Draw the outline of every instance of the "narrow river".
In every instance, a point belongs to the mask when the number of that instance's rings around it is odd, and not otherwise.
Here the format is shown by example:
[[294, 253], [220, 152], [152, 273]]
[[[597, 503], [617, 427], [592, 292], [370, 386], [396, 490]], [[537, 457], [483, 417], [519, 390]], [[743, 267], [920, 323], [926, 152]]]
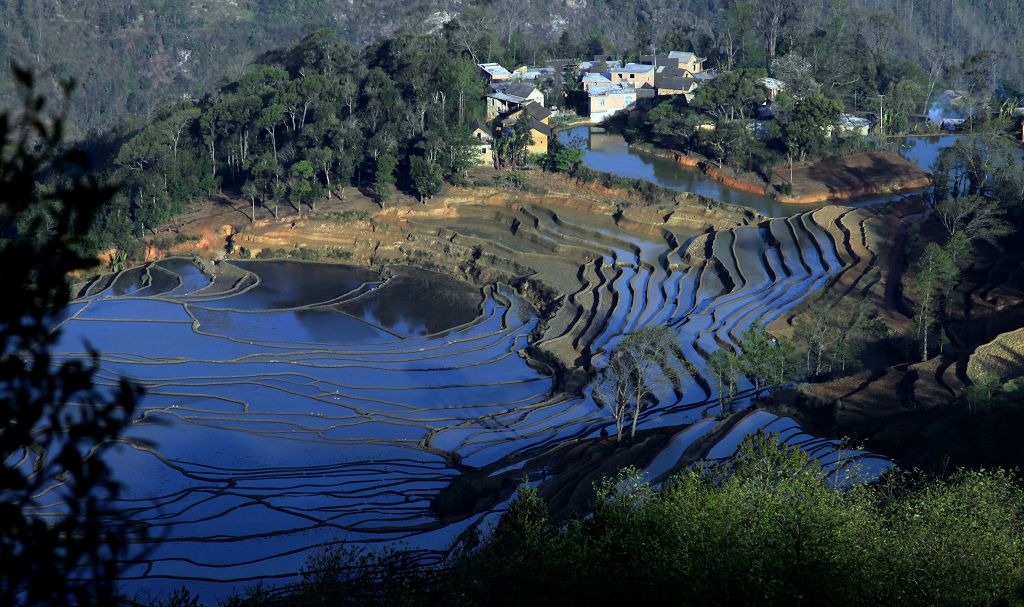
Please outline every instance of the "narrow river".
[[[710, 178], [698, 169], [680, 165], [672, 160], [630, 147], [622, 135], [597, 127], [582, 126], [559, 132], [559, 140], [564, 144], [581, 145], [585, 152], [584, 163], [592, 169], [624, 177], [646, 180], [671, 189], [698, 194], [725, 203], [750, 207], [766, 215], [775, 217], [791, 215], [829, 204], [783, 204], [772, 198], [733, 189]], [[932, 170], [942, 149], [952, 146], [960, 137], [954, 135], [924, 137], [906, 137], [896, 152], [925, 170]], [[842, 204], [846, 206], [861, 206], [901, 198], [900, 196], [870, 197]]]

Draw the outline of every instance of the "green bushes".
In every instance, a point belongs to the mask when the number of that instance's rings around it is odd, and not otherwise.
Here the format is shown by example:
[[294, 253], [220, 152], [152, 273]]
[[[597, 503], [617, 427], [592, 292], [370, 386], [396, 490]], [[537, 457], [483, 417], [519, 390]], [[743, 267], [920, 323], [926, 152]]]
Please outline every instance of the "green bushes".
[[[651, 487], [632, 469], [600, 484], [591, 516], [554, 523], [536, 489], [523, 487], [487, 540], [468, 534], [445, 569], [410, 574], [409, 554], [357, 555], [332, 551], [333, 563], [272, 600], [237, 600], [236, 605], [388, 604], [441, 605], [699, 604], [704, 605], [983, 605], [1020, 603], [1020, 584], [1024, 574], [1024, 495], [1016, 478], [1004, 472], [962, 472], [946, 480], [926, 480], [912, 474], [898, 474], [874, 486], [861, 485], [845, 491], [830, 489], [828, 476], [799, 449], [779, 445], [777, 434], [749, 436], [729, 463], [688, 470], [659, 488]], [[323, 571], [333, 572], [326, 585]]]
[[670, 204], [674, 203], [678, 193], [645, 180], [622, 177], [594, 170], [581, 164], [575, 171], [575, 178], [579, 184], [595, 184], [612, 189], [622, 189], [630, 191], [639, 199], [646, 204]]
[[495, 186], [501, 189], [513, 191], [525, 192], [537, 195], [544, 195], [548, 193], [548, 189], [538, 186], [532, 185], [529, 175], [521, 171], [514, 171], [509, 173], [496, 176], [494, 182]]
[[347, 223], [361, 221], [369, 221], [371, 217], [369, 213], [359, 210], [350, 210], [340, 211], [342, 212], [328, 211], [319, 211], [310, 215], [311, 218], [322, 220], [328, 220], [340, 223]]
[[351, 259], [353, 253], [341, 249], [325, 248], [320, 249], [303, 247], [289, 250], [281, 248], [275, 249], [264, 249], [257, 253], [255, 259], [297, 259], [307, 261], [346, 261]]

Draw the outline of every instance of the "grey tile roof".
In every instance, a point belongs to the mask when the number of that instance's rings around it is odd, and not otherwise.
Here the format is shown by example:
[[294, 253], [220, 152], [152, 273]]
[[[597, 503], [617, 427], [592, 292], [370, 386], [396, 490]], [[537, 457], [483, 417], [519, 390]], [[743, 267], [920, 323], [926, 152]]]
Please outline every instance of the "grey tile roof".
[[531, 117], [528, 122], [531, 129], [536, 130], [550, 137], [552, 133], [552, 129], [549, 125], [545, 124], [539, 120]]
[[504, 92], [505, 94], [526, 99], [536, 90], [535, 86], [531, 84], [523, 82], [517, 82], [505, 88]]

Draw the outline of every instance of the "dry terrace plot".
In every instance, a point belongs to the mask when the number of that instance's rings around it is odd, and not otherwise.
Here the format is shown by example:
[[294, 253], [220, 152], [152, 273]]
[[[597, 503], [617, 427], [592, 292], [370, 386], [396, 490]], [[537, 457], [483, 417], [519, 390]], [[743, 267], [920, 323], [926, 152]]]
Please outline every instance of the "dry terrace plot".
[[[865, 152], [840, 158], [825, 159], [806, 166], [796, 168], [793, 175], [793, 197], [797, 203], [801, 198], [830, 199], [844, 199], [901, 190], [925, 187], [930, 184], [930, 174], [896, 154], [888, 152]], [[789, 167], [779, 167], [774, 173], [773, 184], [781, 184], [789, 181]]]

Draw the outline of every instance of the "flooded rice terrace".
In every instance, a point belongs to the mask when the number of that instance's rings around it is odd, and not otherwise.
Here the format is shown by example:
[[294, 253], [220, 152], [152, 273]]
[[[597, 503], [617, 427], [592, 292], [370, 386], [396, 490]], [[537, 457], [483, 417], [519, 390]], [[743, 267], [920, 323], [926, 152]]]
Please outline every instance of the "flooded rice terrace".
[[[384, 276], [354, 267], [286, 261], [221, 261], [213, 281], [188, 259], [168, 259], [97, 280], [68, 309], [58, 349], [60, 360], [85, 356], [88, 345], [101, 352], [99, 382], [112, 387], [123, 376], [147, 387], [140, 415], [116, 453], [114, 469], [127, 488], [121, 505], [146, 526], [155, 542], [138, 548], [139, 561], [126, 572], [127, 591], [165, 592], [183, 583], [209, 599], [223, 596], [256, 580], [292, 580], [311, 552], [331, 544], [404, 547], [417, 551], [425, 565], [440, 560], [459, 534], [471, 527], [488, 528], [508, 503], [508, 495], [496, 496], [490, 509], [441, 522], [431, 503], [459, 475], [482, 468], [487, 476], [537, 474], [529, 459], [567, 441], [598, 438], [613, 430], [612, 416], [595, 404], [588, 386], [579, 397], [555, 391], [553, 378], [524, 354], [531, 340], [590, 345], [598, 369], [624, 334], [646, 325], [667, 324], [675, 329], [690, 364], [681, 397], [667, 392], [642, 413], [640, 429], [675, 428], [662, 449], [638, 464], [657, 483], [677, 469], [683, 454], [700, 441], [703, 459], [728, 458], [745, 436], [762, 428], [807, 451], [841, 484], [871, 478], [892, 465], [889, 461], [804, 432], [793, 420], [757, 410], [722, 422], [714, 388], [704, 372], [704, 356], [719, 347], [735, 345], [737, 335], [754, 321], [776, 319], [856, 262], [847, 235], [861, 232], [852, 210], [791, 208], [728, 188], [676, 163], [629, 149], [618, 135], [589, 136], [587, 163], [597, 168], [754, 207], [776, 217], [764, 224], [718, 231], [703, 247], [707, 259], [686, 257], [687, 242], [626, 234], [616, 227], [532, 207], [519, 208], [501, 247], [536, 255], [547, 245], [591, 251], [579, 269], [581, 288], [544, 327], [533, 308], [501, 284], [480, 289], [441, 275], [398, 266]], [[927, 169], [954, 137], [907, 140], [906, 156]], [[473, 235], [473, 223], [448, 229]], [[747, 384], [739, 408], [751, 404]]]
[[[524, 352], [538, 323], [532, 308], [501, 284], [479, 289], [440, 275], [395, 266], [387, 277], [345, 266], [279, 261], [221, 262], [212, 282], [188, 259], [169, 259], [100, 279], [69, 307], [58, 349], [60, 359], [83, 357], [87, 343], [102, 353], [98, 381], [111, 387], [123, 376], [147, 387], [141, 413], [114, 457], [114, 469], [127, 488], [121, 505], [146, 526], [156, 542], [139, 549], [140, 561], [126, 572], [127, 590], [164, 592], [185, 582], [208, 598], [222, 596], [256, 579], [292, 579], [311, 552], [333, 543], [400, 546], [416, 550], [425, 564], [438, 561], [457, 536], [471, 526], [489, 527], [509, 501], [505, 495], [489, 510], [444, 523], [431, 510], [431, 501], [460, 473], [485, 468], [491, 474], [523, 474], [526, 458], [567, 441], [605, 436], [614, 423], [589, 395], [571, 396], [554, 390], [551, 376], [528, 364]], [[844, 484], [851, 469], [858, 479], [874, 477], [890, 462], [805, 433], [792, 420], [761, 412], [748, 413], [730, 428], [717, 419], [717, 395], [701, 375], [705, 356], [758, 319], [777, 319], [845, 266], [826, 220], [806, 215], [723, 231], [710, 248], [715, 261], [689, 263], [680, 257], [685, 247], [603, 233], [604, 257], [581, 272], [595, 274], [591, 312], [572, 321], [565, 336], [580, 327], [594, 348], [598, 367], [623, 334], [650, 323], [673, 326], [697, 375], [686, 380], [682, 396], [659, 394], [659, 405], [645, 409], [639, 428], [678, 428], [677, 433], [650, 462], [637, 462], [657, 482], [674, 470], [684, 450], [708, 432], [722, 431], [704, 458], [728, 457], [746, 434], [764, 428], [807, 450]], [[552, 213], [552, 238], [583, 243], [579, 228]]]

